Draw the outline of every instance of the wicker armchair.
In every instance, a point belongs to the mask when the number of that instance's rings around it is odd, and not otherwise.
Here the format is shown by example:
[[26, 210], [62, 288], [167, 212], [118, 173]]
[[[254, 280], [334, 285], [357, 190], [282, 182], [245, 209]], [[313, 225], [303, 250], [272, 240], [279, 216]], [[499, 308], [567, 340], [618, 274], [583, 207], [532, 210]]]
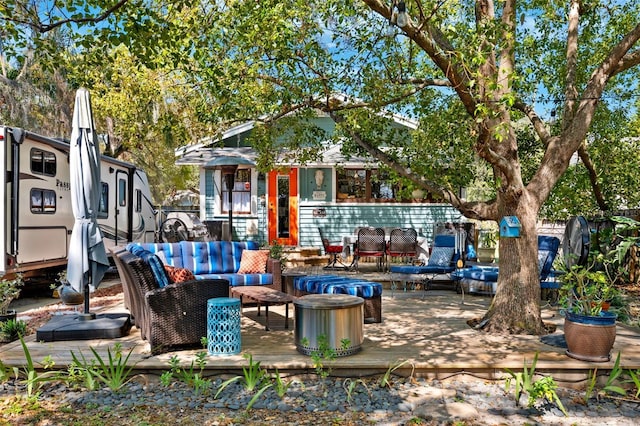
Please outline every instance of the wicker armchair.
[[199, 346], [202, 338], [207, 335], [207, 302], [209, 298], [229, 297], [229, 282], [221, 279], [196, 280], [174, 284], [159, 288], [149, 265], [139, 257], [127, 251], [117, 248], [112, 251], [124, 287], [127, 287], [128, 296], [125, 295], [135, 320], [136, 327], [140, 329], [142, 338], [149, 342], [152, 355], [188, 347]]

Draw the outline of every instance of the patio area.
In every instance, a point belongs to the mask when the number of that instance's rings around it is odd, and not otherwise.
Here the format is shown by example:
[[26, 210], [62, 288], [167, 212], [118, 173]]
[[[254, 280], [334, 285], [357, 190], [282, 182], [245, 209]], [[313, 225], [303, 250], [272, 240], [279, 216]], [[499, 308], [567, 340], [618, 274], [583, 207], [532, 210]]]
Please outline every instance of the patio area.
[[[407, 361], [396, 373], [435, 378], [443, 378], [462, 373], [483, 377], [500, 377], [505, 369], [521, 369], [525, 360], [530, 363], [536, 352], [540, 352], [536, 371], [552, 374], [557, 381], [566, 385], [584, 380], [588, 371], [596, 368], [603, 375], [612, 367], [617, 353], [621, 352], [621, 368], [640, 369], [640, 329], [619, 325], [611, 362], [592, 363], [575, 360], [564, 354], [565, 349], [559, 345], [563, 338], [563, 319], [555, 308], [547, 306], [543, 310], [544, 321], [557, 325], [557, 331], [543, 340], [553, 344], [544, 343], [538, 336], [495, 336], [475, 331], [467, 325], [467, 321], [482, 316], [491, 301], [490, 296], [462, 295], [442, 287], [424, 293], [420, 290], [390, 292], [388, 280], [389, 274], [367, 272], [359, 274], [359, 278], [382, 282], [385, 288], [382, 299], [382, 323], [364, 325], [364, 341], [361, 352], [326, 363], [334, 375], [355, 377], [384, 372], [396, 363]], [[256, 308], [245, 308], [241, 323], [242, 351], [239, 355], [206, 357], [206, 369], [208, 374], [237, 373], [248, 363], [242, 354], [249, 354], [265, 368], [290, 373], [314, 371], [314, 359], [296, 352], [294, 339], [293, 314], [290, 315], [289, 329], [284, 329], [284, 306], [270, 307], [270, 331], [265, 331], [264, 315], [258, 317]], [[128, 336], [119, 339], [51, 342], [37, 342], [34, 334], [27, 337], [26, 342], [34, 361], [41, 361], [48, 355], [52, 356], [57, 369], [72, 362], [72, 352], [91, 357], [90, 346], [106, 357], [108, 349], [120, 342], [125, 354], [133, 348], [129, 362], [136, 364], [135, 371], [159, 374], [168, 369], [170, 358], [177, 355], [182, 365], [188, 366], [195, 360], [198, 349], [172, 352], [151, 356], [148, 343], [141, 339], [139, 331], [134, 327]], [[24, 366], [25, 357], [19, 341], [0, 346], [0, 358], [6, 366]], [[124, 312], [124, 307], [119, 305], [103, 312]]]

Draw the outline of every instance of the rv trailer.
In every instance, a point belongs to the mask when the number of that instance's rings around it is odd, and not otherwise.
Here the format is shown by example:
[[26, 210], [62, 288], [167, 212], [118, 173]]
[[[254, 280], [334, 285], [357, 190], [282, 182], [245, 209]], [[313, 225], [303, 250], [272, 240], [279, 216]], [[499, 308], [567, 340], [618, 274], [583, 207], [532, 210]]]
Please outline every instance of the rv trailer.
[[[69, 143], [31, 133], [22, 129], [0, 126], [0, 164], [3, 169], [0, 175], [0, 199], [3, 203], [0, 213], [0, 239], [3, 251], [0, 261], [0, 276], [21, 272], [26, 277], [40, 275], [51, 270], [61, 269], [67, 262], [69, 243], [74, 222], [70, 190]], [[101, 155], [101, 193], [98, 220], [106, 248], [131, 242], [154, 242], [157, 224], [146, 173], [132, 164]]]

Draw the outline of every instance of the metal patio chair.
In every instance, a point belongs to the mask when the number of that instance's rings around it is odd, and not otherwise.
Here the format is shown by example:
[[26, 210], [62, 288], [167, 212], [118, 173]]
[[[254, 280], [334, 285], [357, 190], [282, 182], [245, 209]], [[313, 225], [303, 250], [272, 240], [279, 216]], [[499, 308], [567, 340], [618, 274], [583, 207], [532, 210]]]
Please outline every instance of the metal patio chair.
[[385, 232], [383, 228], [366, 227], [358, 229], [358, 235], [355, 252], [354, 268], [358, 270], [359, 265], [359, 260], [364, 257], [376, 257], [377, 267], [379, 271], [384, 270], [386, 263], [386, 249]]

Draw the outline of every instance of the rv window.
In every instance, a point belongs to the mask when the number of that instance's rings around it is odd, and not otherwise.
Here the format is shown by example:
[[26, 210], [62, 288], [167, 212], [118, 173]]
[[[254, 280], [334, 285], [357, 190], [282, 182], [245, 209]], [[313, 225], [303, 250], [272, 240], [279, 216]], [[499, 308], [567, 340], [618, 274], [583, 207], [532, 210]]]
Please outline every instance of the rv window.
[[98, 218], [108, 218], [109, 198], [109, 187], [107, 183], [101, 181], [101, 194], [99, 206], [98, 211]]
[[56, 176], [56, 158], [54, 153], [40, 150], [41, 149], [31, 148], [31, 168], [32, 172], [36, 174], [40, 174], [48, 176]]
[[118, 184], [119, 185], [118, 190], [118, 203], [121, 207], [126, 205], [126, 180], [122, 179], [119, 179]]
[[135, 211], [137, 212], [141, 212], [142, 210], [142, 191], [138, 189], [136, 191], [136, 198]]
[[31, 189], [30, 196], [30, 208], [32, 213], [55, 213], [56, 209], [56, 193], [51, 190], [35, 189]]

